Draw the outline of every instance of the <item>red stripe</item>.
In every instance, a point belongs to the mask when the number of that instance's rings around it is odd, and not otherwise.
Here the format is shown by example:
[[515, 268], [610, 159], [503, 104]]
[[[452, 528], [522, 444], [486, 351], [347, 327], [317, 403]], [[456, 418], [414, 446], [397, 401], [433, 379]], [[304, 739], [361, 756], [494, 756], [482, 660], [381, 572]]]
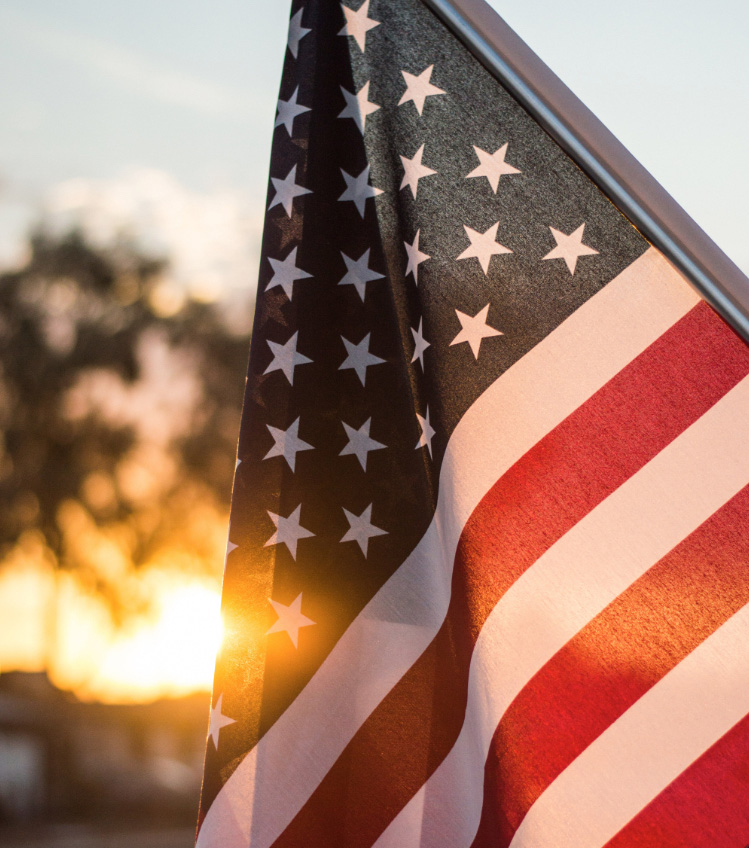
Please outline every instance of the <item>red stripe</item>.
[[684, 772], [611, 840], [607, 844], [606, 848], [708, 848], [742, 848], [749, 845], [749, 715], [733, 728]]
[[644, 575], [566, 645], [528, 684], [512, 705], [498, 726], [486, 764], [484, 802], [481, 823], [472, 848], [506, 848], [532, 804], [562, 771], [612, 723], [732, 615], [749, 602], [749, 536], [746, 531], [749, 514], [749, 491], [747, 487]]
[[458, 548], [452, 582], [451, 600], [446, 620], [430, 646], [363, 725], [302, 810], [275, 843], [275, 848], [344, 846], [351, 848], [370, 846], [437, 767], [454, 744], [464, 720], [469, 665], [475, 641], [488, 614], [515, 580], [549, 547], [700, 416], [749, 372], [748, 349], [707, 306], [701, 303], [523, 457], [496, 483], [467, 522]]

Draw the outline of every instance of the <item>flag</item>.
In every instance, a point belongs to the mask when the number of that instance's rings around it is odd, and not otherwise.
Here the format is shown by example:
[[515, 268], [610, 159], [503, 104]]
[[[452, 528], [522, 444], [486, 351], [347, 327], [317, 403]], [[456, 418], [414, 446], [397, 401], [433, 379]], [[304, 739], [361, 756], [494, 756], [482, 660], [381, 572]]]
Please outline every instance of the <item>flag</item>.
[[275, 128], [257, 304], [234, 488], [223, 592], [225, 638], [216, 668], [198, 839], [199, 848], [411, 848], [745, 845], [749, 840], [749, 441], [749, 352], [743, 340], [706, 304], [665, 254], [652, 245], [519, 100], [421, 0], [294, 0]]

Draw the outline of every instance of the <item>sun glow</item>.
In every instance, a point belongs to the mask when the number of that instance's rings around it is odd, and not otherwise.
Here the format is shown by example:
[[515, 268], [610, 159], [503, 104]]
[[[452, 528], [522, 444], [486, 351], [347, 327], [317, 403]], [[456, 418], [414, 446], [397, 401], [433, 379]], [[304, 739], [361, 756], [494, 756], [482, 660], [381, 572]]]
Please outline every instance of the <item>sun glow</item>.
[[223, 627], [220, 612], [220, 594], [214, 589], [196, 582], [166, 590], [157, 601], [157, 610], [153, 620], [145, 622], [118, 638], [113, 639], [94, 676], [84, 684], [82, 694], [108, 700], [142, 700], [165, 695], [176, 696], [211, 687], [216, 654], [223, 638]]
[[218, 580], [157, 568], [149, 569], [136, 578], [140, 590], [150, 598], [149, 608], [117, 627], [104, 600], [80, 584], [73, 576], [59, 573], [39, 561], [37, 550], [29, 550], [30, 559], [15, 558], [0, 573], [0, 669], [40, 670], [46, 666], [56, 686], [74, 691], [79, 697], [110, 702], [146, 701], [161, 697], [178, 696], [211, 688], [215, 659], [223, 637]]

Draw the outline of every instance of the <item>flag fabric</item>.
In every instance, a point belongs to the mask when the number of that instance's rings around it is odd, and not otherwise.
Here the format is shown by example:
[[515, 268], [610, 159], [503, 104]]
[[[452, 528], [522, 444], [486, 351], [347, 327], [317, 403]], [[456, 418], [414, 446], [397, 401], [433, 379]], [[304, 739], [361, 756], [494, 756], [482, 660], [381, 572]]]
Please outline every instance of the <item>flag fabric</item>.
[[420, 0], [294, 0], [275, 129], [257, 305], [233, 496], [223, 596], [226, 635], [216, 668], [198, 839], [199, 848], [425, 848], [659, 846], [744, 846], [749, 840], [749, 352], [745, 344]]

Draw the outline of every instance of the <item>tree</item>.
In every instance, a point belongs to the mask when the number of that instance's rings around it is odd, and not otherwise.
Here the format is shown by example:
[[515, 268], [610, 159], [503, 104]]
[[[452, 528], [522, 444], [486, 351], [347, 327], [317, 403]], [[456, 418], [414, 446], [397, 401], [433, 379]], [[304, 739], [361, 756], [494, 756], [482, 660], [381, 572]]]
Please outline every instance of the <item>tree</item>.
[[126, 246], [97, 251], [75, 233], [59, 239], [37, 233], [32, 239], [29, 262], [21, 270], [0, 276], [0, 560], [29, 533], [37, 534], [58, 567], [71, 570], [111, 600], [114, 609], [125, 610], [132, 599], [122, 596], [123, 575], [148, 563], [168, 561], [177, 568], [218, 570], [216, 534], [225, 532], [248, 353], [248, 334], [238, 336], [229, 331], [218, 307], [188, 299], [169, 280], [167, 263], [149, 260]]

